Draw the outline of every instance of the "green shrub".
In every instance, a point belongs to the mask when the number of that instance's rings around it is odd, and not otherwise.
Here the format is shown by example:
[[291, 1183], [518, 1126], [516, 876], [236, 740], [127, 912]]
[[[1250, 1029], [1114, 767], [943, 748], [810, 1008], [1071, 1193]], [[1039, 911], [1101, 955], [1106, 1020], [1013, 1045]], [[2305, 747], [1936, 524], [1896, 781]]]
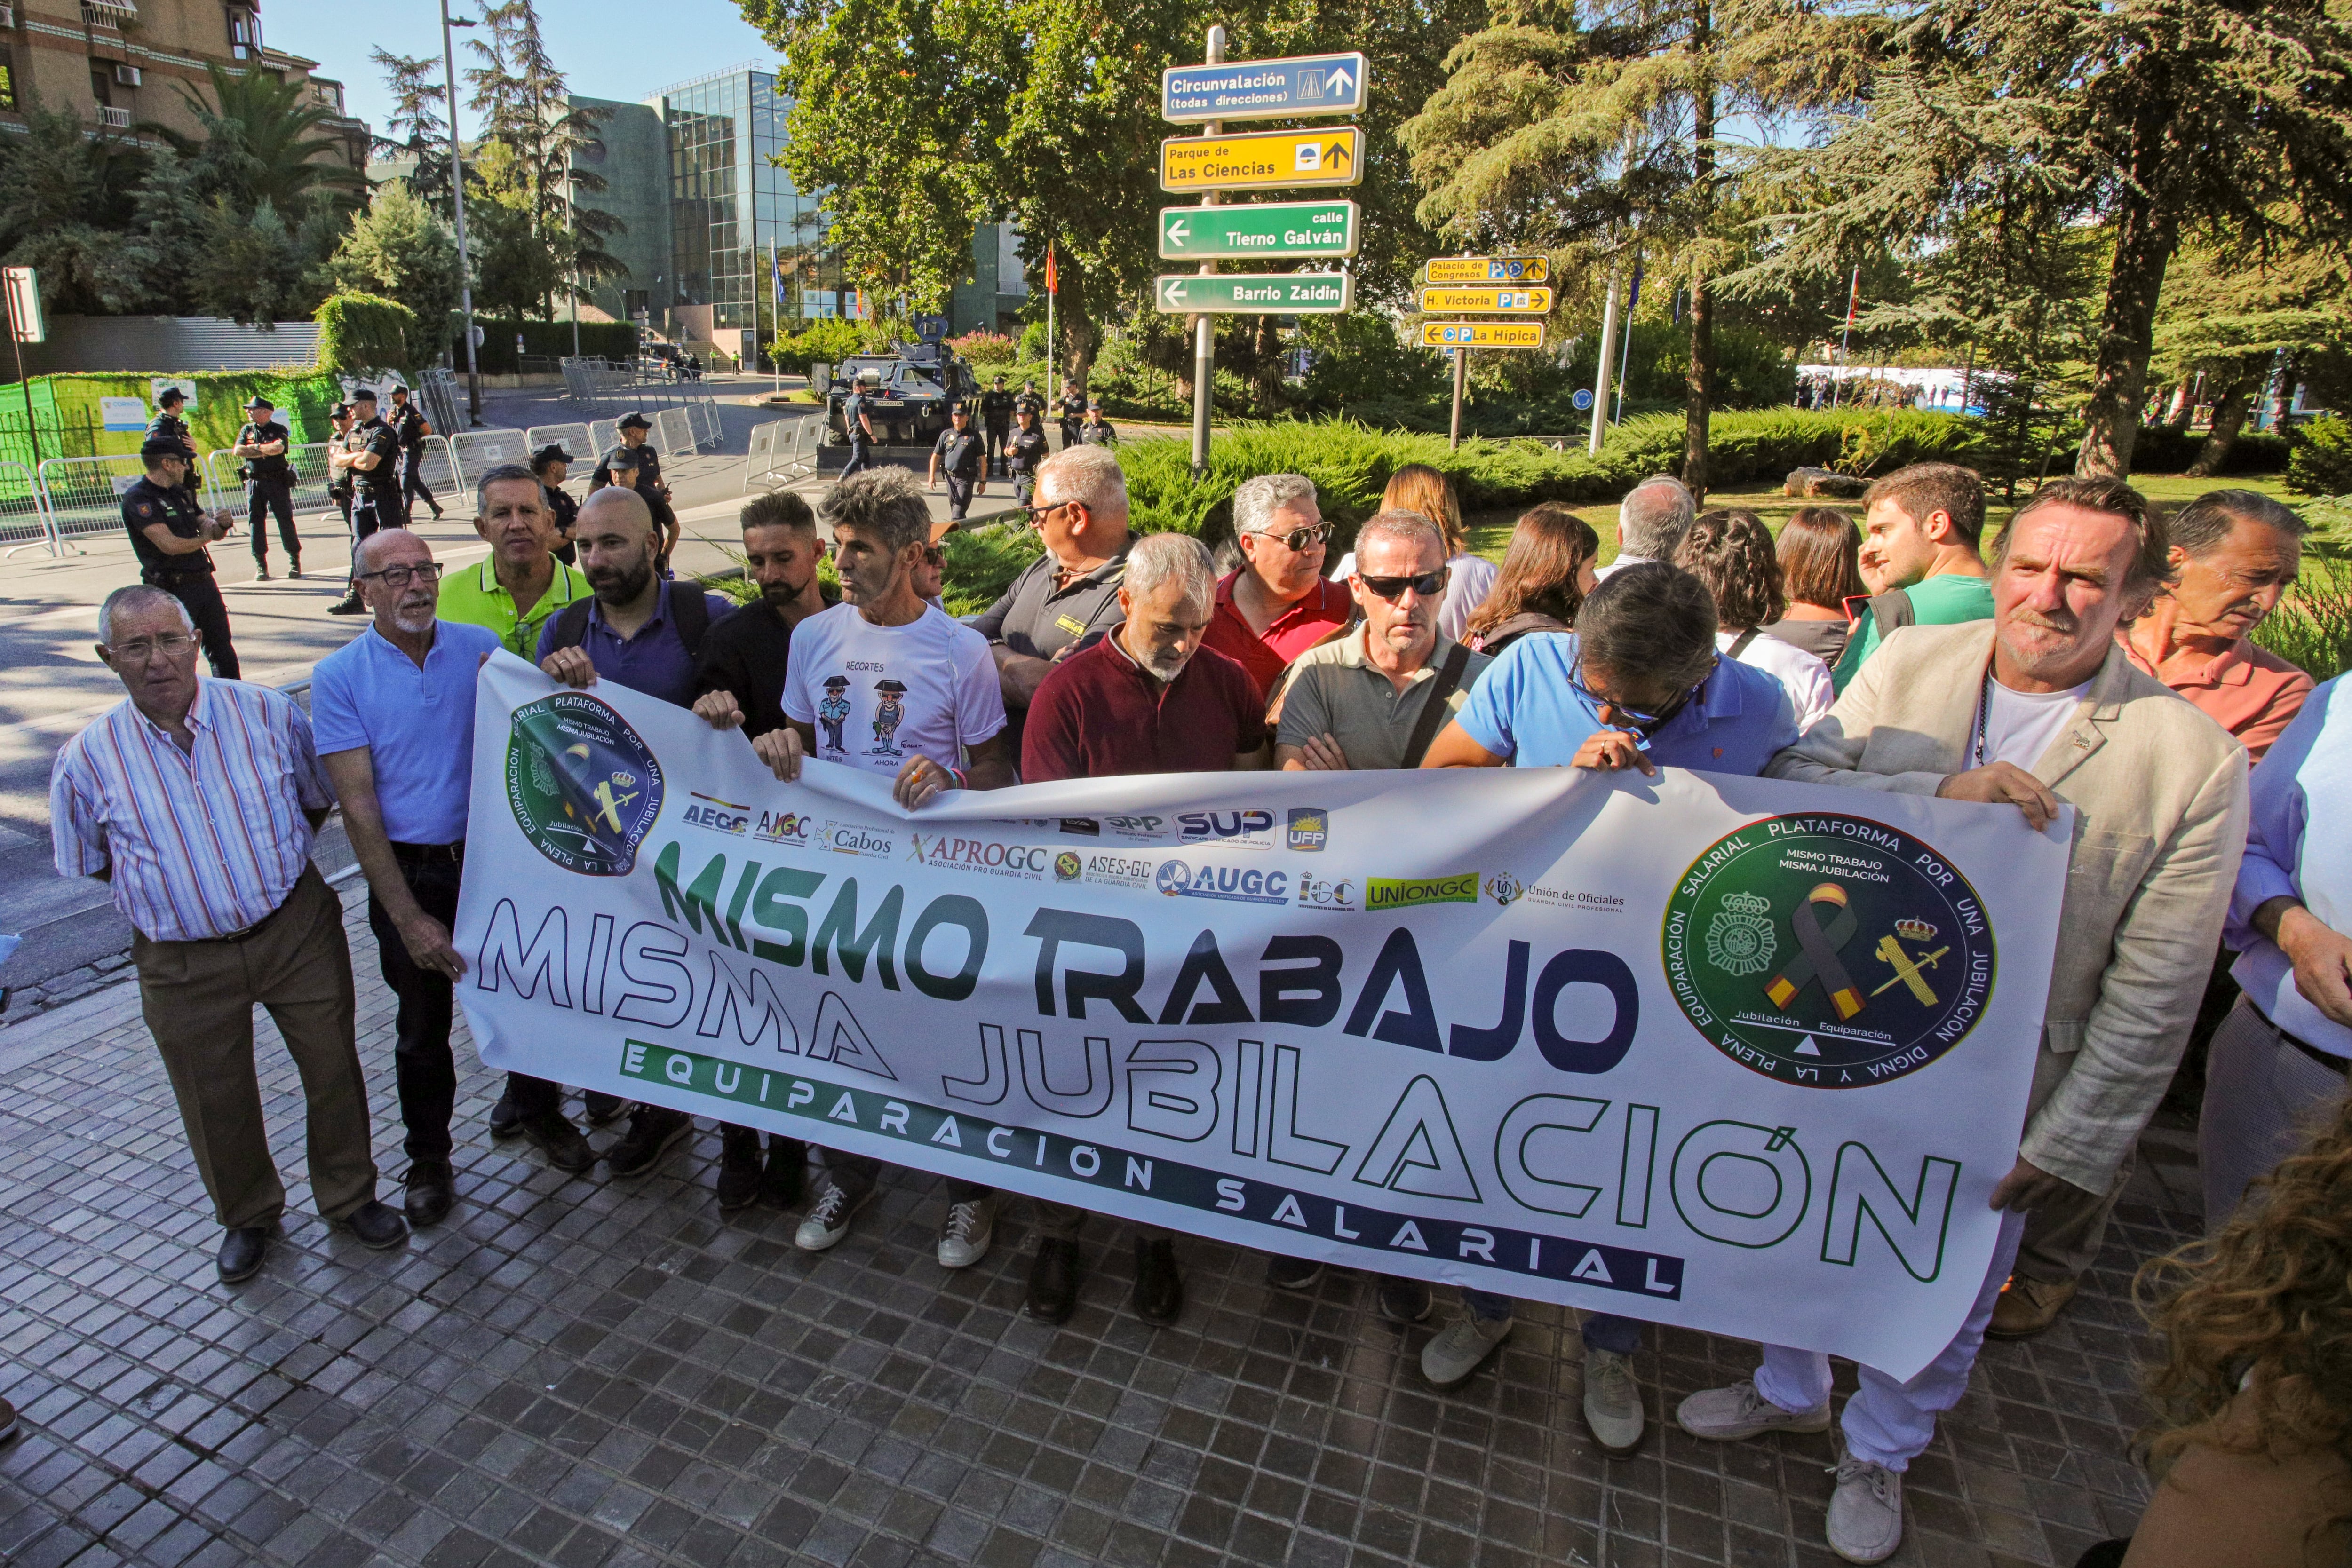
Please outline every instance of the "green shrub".
[[[482, 374], [513, 374], [519, 372], [517, 334], [522, 334], [522, 354], [558, 359], [574, 354], [574, 323], [567, 319], [548, 321], [498, 319], [477, 316], [476, 324], [483, 332], [483, 340], [476, 351], [477, 367]], [[581, 322], [577, 324], [578, 353], [619, 362], [633, 360], [637, 350], [638, 330], [632, 322]], [[461, 372], [468, 365], [460, 319], [453, 328], [449, 343], [450, 363]]]
[[411, 344], [422, 347], [416, 315], [406, 305], [375, 295], [347, 293], [329, 297], [313, 315], [320, 328], [318, 363], [330, 372], [352, 373], [385, 370], [412, 369]]
[[771, 341], [771, 352], [775, 361], [790, 370], [802, 371], [811, 362], [835, 364], [866, 350], [868, 334], [858, 322], [839, 319], [821, 319], [808, 323], [801, 332], [781, 334]]
[[1043, 364], [1048, 358], [1046, 322], [1042, 319], [1029, 322], [1021, 334], [1016, 358], [1024, 363], [1034, 361]]
[[2297, 586], [2252, 632], [2253, 642], [2301, 667], [2317, 680], [2327, 680], [2352, 666], [2352, 565], [2334, 556], [2306, 550]]
[[2339, 417], [2328, 416], [2312, 422], [2297, 429], [2287, 465], [2286, 487], [2301, 495], [2335, 496], [2352, 491], [2352, 423]]
[[[2168, 475], [2186, 473], [2200, 453], [2208, 435], [2202, 430], [2178, 430], [2161, 424], [2141, 426], [2134, 446], [2133, 465], [2134, 473]], [[2228, 475], [2269, 474], [2288, 468], [2290, 458], [2290, 438], [2274, 434], [2243, 431], [2235, 440], [2221, 472]], [[2059, 468], [2066, 465], [2081, 437], [2081, 427], [2074, 424], [2061, 434]], [[2341, 487], [2352, 490], [2352, 481]]]

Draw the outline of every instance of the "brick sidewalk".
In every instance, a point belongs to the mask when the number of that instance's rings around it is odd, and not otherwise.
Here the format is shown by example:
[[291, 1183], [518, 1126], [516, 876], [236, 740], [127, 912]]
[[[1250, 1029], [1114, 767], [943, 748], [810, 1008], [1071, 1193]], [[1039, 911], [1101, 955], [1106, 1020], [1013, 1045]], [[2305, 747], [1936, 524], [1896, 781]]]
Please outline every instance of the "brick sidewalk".
[[[929, 1251], [942, 1200], [929, 1176], [898, 1175], [836, 1252], [798, 1252], [792, 1217], [715, 1206], [715, 1133], [635, 1181], [565, 1178], [483, 1133], [492, 1076], [461, 1075], [458, 1210], [402, 1251], [377, 1255], [320, 1223], [301, 1175], [299, 1085], [266, 1026], [262, 1058], [276, 1147], [290, 1189], [286, 1231], [263, 1275], [234, 1291], [214, 1278], [216, 1239], [133, 988], [113, 988], [0, 1035], [0, 1392], [25, 1413], [23, 1435], [0, 1449], [0, 1562], [158, 1564], [1822, 1564], [1828, 1437], [1704, 1446], [1654, 1424], [1685, 1392], [1745, 1375], [1750, 1346], [1687, 1332], [1666, 1332], [1643, 1361], [1654, 1435], [1638, 1456], [1604, 1458], [1579, 1419], [1580, 1352], [1569, 1312], [1523, 1308], [1501, 1355], [1465, 1390], [1430, 1392], [1416, 1354], [1433, 1325], [1400, 1331], [1380, 1320], [1361, 1278], [1328, 1272], [1317, 1294], [1269, 1292], [1255, 1256], [1199, 1239], [1181, 1241], [1190, 1297], [1181, 1324], [1155, 1333], [1127, 1312], [1128, 1256], [1107, 1223], [1087, 1233], [1088, 1280], [1077, 1315], [1059, 1331], [1021, 1313], [1029, 1237], [1016, 1202], [984, 1263], [958, 1275], [938, 1270]], [[2070, 1316], [2042, 1342], [1990, 1347], [1933, 1449], [1911, 1468], [1906, 1564], [2072, 1564], [2084, 1545], [2129, 1532], [2145, 1490], [2127, 1458], [2136, 1322], [2126, 1300], [2138, 1260], [2195, 1230], [2178, 1134], [2151, 1134], [2140, 1191]], [[353, 889], [344, 890], [359, 969], [363, 1052], [386, 1176], [397, 1176], [400, 1131], [391, 1091], [391, 1001]]]

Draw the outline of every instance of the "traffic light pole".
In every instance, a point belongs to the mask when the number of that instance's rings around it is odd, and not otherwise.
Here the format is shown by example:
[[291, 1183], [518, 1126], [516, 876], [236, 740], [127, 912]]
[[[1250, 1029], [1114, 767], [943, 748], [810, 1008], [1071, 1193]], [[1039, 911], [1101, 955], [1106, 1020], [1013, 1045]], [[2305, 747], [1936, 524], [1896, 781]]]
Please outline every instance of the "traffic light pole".
[[453, 23], [446, 0], [440, 0], [445, 52], [445, 79], [446, 86], [456, 242], [460, 260], [460, 288], [468, 384], [468, 417], [471, 423], [479, 424], [480, 393], [478, 354], [470, 287], [470, 263], [467, 246], [463, 188], [464, 175], [457, 117], [457, 105], [452, 26], [474, 26], [470, 20]]
[[[1194, 317], [1194, 382], [1192, 471], [1196, 477], [1206, 476], [1208, 469], [1214, 368], [1213, 315], [1203, 313]], [[1213, 25], [1207, 32], [1204, 64], [1222, 65], [1225, 57], [1226, 31], [1222, 25]], [[1222, 121], [1211, 120], [1202, 127], [1204, 135], [1213, 136], [1222, 133]], [[1219, 204], [1218, 193], [1213, 190], [1203, 193], [1202, 206], [1210, 207]], [[1213, 275], [1216, 270], [1215, 261], [1203, 261], [1197, 266], [1200, 275]]]

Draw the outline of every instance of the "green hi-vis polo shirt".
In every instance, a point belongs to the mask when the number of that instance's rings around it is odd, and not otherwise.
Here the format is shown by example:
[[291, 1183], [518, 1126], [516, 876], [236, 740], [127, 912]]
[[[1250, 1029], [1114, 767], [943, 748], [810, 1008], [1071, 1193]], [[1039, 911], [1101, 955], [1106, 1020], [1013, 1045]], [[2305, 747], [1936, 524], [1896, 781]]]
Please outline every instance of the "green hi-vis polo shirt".
[[537, 645], [545, 622], [569, 604], [592, 596], [593, 591], [583, 573], [558, 559], [552, 561], [553, 574], [547, 589], [527, 614], [518, 614], [513, 596], [497, 580], [492, 561], [486, 559], [472, 566], [456, 570], [443, 578], [437, 611], [441, 619], [485, 627], [496, 633], [506, 649], [527, 661], [535, 662]]
[[[1915, 625], [1955, 624], [1993, 618], [1994, 609], [1988, 579], [1946, 573], [1928, 577], [1903, 591], [1912, 602]], [[1853, 629], [1844, 653], [1832, 672], [1833, 686], [1841, 695], [1864, 664], [1882, 645], [1875, 617], [1865, 609]]]

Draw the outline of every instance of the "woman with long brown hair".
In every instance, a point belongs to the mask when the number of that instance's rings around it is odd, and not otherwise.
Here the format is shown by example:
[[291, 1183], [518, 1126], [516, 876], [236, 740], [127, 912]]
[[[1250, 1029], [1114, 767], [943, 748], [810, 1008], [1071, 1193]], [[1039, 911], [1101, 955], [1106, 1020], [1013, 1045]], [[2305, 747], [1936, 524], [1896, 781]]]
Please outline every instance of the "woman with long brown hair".
[[1776, 548], [1788, 602], [1785, 614], [1761, 628], [1767, 634], [1817, 656], [1832, 668], [1843, 654], [1852, 624], [1843, 601], [1867, 592], [1858, 570], [1858, 553], [1862, 539], [1860, 529], [1847, 512], [1832, 507], [1804, 507], [1793, 513], [1782, 529]]
[[1762, 635], [1762, 627], [1780, 620], [1787, 606], [1781, 569], [1770, 533], [1758, 515], [1747, 509], [1717, 509], [1698, 516], [1677, 546], [1673, 564], [1698, 578], [1709, 590], [1717, 609], [1717, 648], [1724, 656], [1759, 667], [1776, 677], [1789, 695], [1801, 733], [1827, 712], [1835, 698], [1828, 666], [1820, 659], [1780, 640]]
[[1600, 545], [1595, 530], [1560, 502], [1543, 502], [1529, 509], [1517, 519], [1496, 583], [1480, 606], [1469, 616], [1461, 640], [1476, 652], [1496, 654], [1529, 632], [1570, 632], [1584, 597], [1598, 581], [1592, 564]]
[[[1437, 619], [1438, 632], [1451, 640], [1461, 641], [1471, 615], [1487, 597], [1497, 579], [1498, 570], [1493, 562], [1469, 552], [1457, 494], [1451, 478], [1428, 465], [1410, 464], [1398, 469], [1385, 486], [1379, 511], [1412, 511], [1435, 521], [1445, 538], [1449, 582]], [[1355, 554], [1349, 550], [1329, 575], [1335, 580], [1344, 580], [1355, 571]]]

